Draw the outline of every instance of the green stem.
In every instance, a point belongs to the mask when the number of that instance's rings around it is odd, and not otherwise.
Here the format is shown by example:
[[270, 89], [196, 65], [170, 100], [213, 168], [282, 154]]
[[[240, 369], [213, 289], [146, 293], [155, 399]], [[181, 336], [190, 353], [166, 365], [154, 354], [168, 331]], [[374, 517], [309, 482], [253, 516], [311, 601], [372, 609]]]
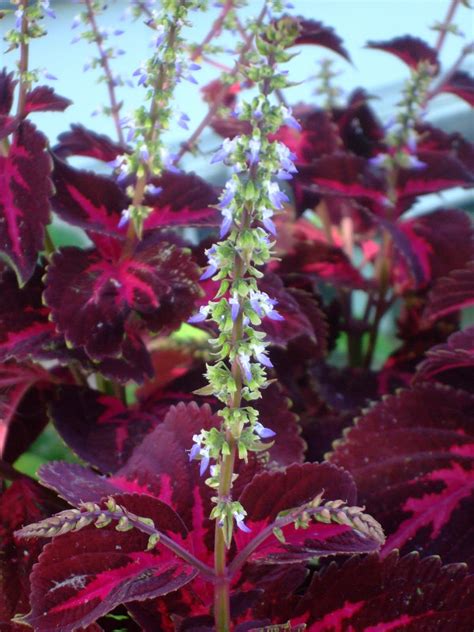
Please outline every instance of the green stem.
[[29, 47], [27, 38], [28, 34], [28, 21], [27, 14], [28, 0], [23, 0], [20, 6], [23, 10], [21, 21], [21, 35], [20, 50], [19, 73], [20, 82], [19, 83], [19, 93], [17, 111], [17, 117], [22, 120], [26, 101], [26, 97], [30, 83], [26, 79], [26, 75], [28, 71]]

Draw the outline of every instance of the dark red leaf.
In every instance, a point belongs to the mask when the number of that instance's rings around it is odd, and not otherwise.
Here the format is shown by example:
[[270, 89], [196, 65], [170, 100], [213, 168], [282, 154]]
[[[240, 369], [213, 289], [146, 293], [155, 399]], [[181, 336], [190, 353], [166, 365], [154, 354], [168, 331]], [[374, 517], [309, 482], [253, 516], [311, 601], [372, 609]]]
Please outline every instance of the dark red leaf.
[[474, 145], [466, 139], [458, 132], [448, 133], [427, 123], [418, 123], [415, 128], [418, 135], [417, 146], [419, 151], [439, 152], [443, 155], [453, 156], [463, 163], [470, 172], [474, 172]]
[[7, 68], [3, 68], [0, 72], [0, 115], [7, 115], [9, 114], [13, 104], [13, 98], [15, 87], [17, 82], [14, 78], [14, 72], [7, 72]]
[[0, 630], [7, 632], [16, 632], [25, 628], [10, 622], [14, 615], [26, 613], [30, 608], [29, 602], [30, 582], [29, 578], [31, 570], [43, 546], [44, 541], [26, 542], [17, 540], [14, 536], [14, 531], [31, 522], [40, 520], [63, 508], [62, 503], [58, 502], [49, 491], [44, 489], [34, 481], [26, 477], [22, 477], [12, 482], [11, 486], [0, 494]]
[[41, 389], [37, 390], [35, 386], [45, 386], [50, 382], [50, 376], [46, 370], [39, 366], [19, 365], [11, 362], [4, 364], [0, 364], [0, 457], [9, 461], [14, 461], [30, 444], [38, 435], [47, 423], [46, 404], [42, 395]]
[[450, 76], [448, 80], [442, 84], [440, 91], [450, 93], [455, 95], [467, 102], [469, 105], [474, 107], [474, 78], [466, 72], [458, 70]]
[[56, 94], [52, 88], [48, 86], [37, 86], [31, 91], [27, 93], [25, 102], [24, 113], [26, 115], [33, 112], [44, 111], [63, 111], [72, 104], [71, 100]]
[[[383, 126], [372, 109], [369, 105], [370, 95], [361, 89], [356, 89], [349, 97], [346, 107], [334, 109], [333, 116], [336, 124], [345, 150], [362, 157], [369, 158], [384, 150], [383, 142], [385, 134]], [[318, 152], [315, 152], [314, 158], [318, 157]]]
[[162, 189], [159, 194], [146, 196], [145, 202], [154, 209], [145, 221], [144, 225], [145, 229], [179, 226], [217, 226], [221, 223], [220, 213], [209, 205], [217, 204], [218, 198], [215, 188], [193, 173], [176, 173], [165, 171], [162, 176], [153, 178], [151, 184]]
[[397, 37], [390, 40], [377, 42], [373, 41], [367, 43], [367, 48], [382, 50], [396, 56], [415, 71], [421, 62], [427, 62], [432, 66], [435, 74], [439, 73], [439, 64], [437, 52], [425, 42], [419, 38], [409, 35]]
[[75, 169], [56, 157], [54, 161], [53, 181], [55, 189], [55, 193], [51, 201], [54, 210], [64, 221], [87, 230], [100, 232], [118, 237], [124, 231], [119, 231], [118, 226], [122, 211], [128, 207], [129, 199], [125, 194], [111, 178], [88, 171]]
[[427, 319], [432, 321], [470, 306], [474, 304], [474, 261], [470, 261], [466, 267], [452, 272], [448, 276], [439, 278], [429, 296], [424, 316]]
[[294, 45], [300, 45], [307, 44], [321, 46], [329, 49], [341, 56], [349, 62], [351, 61], [349, 54], [343, 45], [343, 41], [335, 32], [333, 28], [325, 26], [322, 22], [298, 17], [296, 20], [298, 27], [299, 33], [294, 41]]
[[103, 259], [97, 251], [69, 247], [56, 252], [49, 267], [46, 282], [45, 300], [51, 309], [53, 319], [57, 327], [74, 346], [83, 346], [90, 357], [99, 360], [120, 355], [126, 334], [126, 320], [133, 314], [139, 315], [151, 330], [166, 333], [178, 327], [193, 311], [194, 303], [200, 292], [197, 282], [199, 271], [187, 252], [152, 234], [140, 242], [131, 256], [115, 261]]
[[[298, 603], [290, 602], [286, 613], [291, 619], [292, 624], [306, 623], [309, 629], [315, 632], [353, 631], [358, 632], [382, 632], [395, 631], [414, 632], [421, 630], [428, 632], [471, 632], [474, 609], [472, 598], [473, 578], [466, 575], [466, 567], [460, 564], [443, 565], [438, 556], [421, 559], [415, 552], [400, 559], [395, 551], [385, 560], [374, 554], [363, 558], [359, 556], [351, 558], [339, 567], [334, 563], [324, 570], [315, 574], [308, 589]], [[283, 615], [280, 601], [280, 612], [275, 614]]]
[[87, 129], [83, 126], [78, 124], [73, 124], [70, 131], [64, 132], [58, 136], [58, 143], [53, 150], [55, 155], [62, 159], [72, 156], [78, 155], [91, 157], [106, 162], [110, 162], [125, 152], [125, 148], [119, 144], [112, 141], [109, 137]]
[[41, 278], [44, 270], [38, 266], [33, 275], [23, 288], [19, 288], [15, 275], [12, 270], [4, 269], [0, 274], [0, 294], [2, 298], [0, 302], [0, 362], [12, 357], [22, 361], [30, 356], [36, 358], [41, 357], [41, 352], [55, 335], [54, 324], [48, 320], [49, 310], [43, 306], [41, 298], [43, 289]]
[[[324, 502], [338, 499], [350, 505], [355, 502], [355, 488], [351, 478], [346, 472], [327, 464], [316, 464], [292, 465], [284, 471], [260, 473], [244, 489], [239, 500], [247, 512], [246, 523], [252, 533], [235, 532], [235, 540], [239, 551], [273, 523], [281, 512], [299, 507], [314, 500], [319, 494], [323, 494]], [[281, 527], [285, 539], [283, 543], [272, 533], [254, 550], [248, 559], [252, 562], [290, 563], [308, 560], [317, 556], [359, 552], [370, 552], [378, 549], [383, 541], [381, 534], [371, 533], [369, 522], [365, 526], [363, 514], [358, 514], [360, 521], [359, 528], [333, 520], [323, 523], [316, 520], [312, 521], [306, 529], [296, 529], [292, 523]]]
[[439, 152], [427, 151], [419, 151], [417, 157], [426, 166], [406, 169], [400, 169], [397, 180], [397, 193], [399, 199], [410, 198], [430, 193], [434, 193], [457, 186], [468, 187], [474, 185], [474, 176], [459, 159]]
[[46, 225], [50, 217], [49, 197], [52, 192], [50, 177], [51, 161], [47, 150], [47, 140], [31, 123], [24, 121], [14, 135], [7, 156], [0, 156], [0, 251], [15, 271], [20, 284], [24, 284], [33, 274], [37, 260], [38, 252], [43, 246]]
[[439, 374], [446, 371], [459, 368], [474, 368], [474, 325], [464, 330], [454, 333], [450, 336], [445, 344], [436, 345], [426, 353], [426, 358], [418, 367], [416, 379], [430, 379]]
[[464, 561], [474, 556], [472, 514], [474, 507], [473, 443], [474, 425], [474, 396], [434, 383], [424, 383], [411, 390], [402, 391], [396, 396], [387, 397], [364, 414], [337, 445], [330, 461], [347, 469], [354, 476], [361, 502], [366, 508], [384, 527], [388, 535], [383, 554], [389, 553], [392, 548], [400, 548], [403, 553], [415, 549], [426, 554], [437, 554], [447, 561]]
[[56, 393], [51, 406], [51, 413], [55, 426], [64, 440], [82, 459], [104, 472], [113, 472], [125, 465], [133, 450], [158, 423], [156, 415], [137, 408], [128, 408], [118, 399], [88, 388], [70, 385], [61, 387]]
[[370, 200], [383, 205], [387, 200], [385, 179], [381, 170], [372, 167], [368, 161], [362, 157], [346, 153], [337, 153], [315, 159], [309, 166], [302, 166], [299, 170], [299, 175], [305, 186], [311, 191], [326, 195], [333, 195], [349, 197], [364, 200]]
[[[160, 545], [150, 551], [146, 551], [148, 536], [135, 529], [126, 533], [116, 531], [113, 524], [102, 529], [90, 527], [78, 532], [57, 537], [45, 547], [31, 576], [31, 600], [32, 610], [26, 619], [38, 632], [54, 630], [65, 632], [88, 625], [122, 603], [153, 598], [177, 590], [192, 580], [197, 571]], [[177, 534], [183, 542], [183, 524], [172, 510], [150, 497], [142, 496], [118, 496], [116, 500], [138, 516], [150, 516], [154, 521], [155, 527], [169, 534]]]

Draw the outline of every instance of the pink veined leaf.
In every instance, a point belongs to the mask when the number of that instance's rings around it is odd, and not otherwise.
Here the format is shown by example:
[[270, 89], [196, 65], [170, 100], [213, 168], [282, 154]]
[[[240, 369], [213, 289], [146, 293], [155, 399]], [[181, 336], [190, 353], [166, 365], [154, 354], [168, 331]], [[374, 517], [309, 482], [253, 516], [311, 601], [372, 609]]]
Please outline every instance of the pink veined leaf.
[[126, 148], [111, 140], [109, 137], [90, 130], [79, 124], [73, 124], [70, 131], [61, 133], [58, 137], [58, 143], [53, 149], [54, 154], [59, 158], [64, 159], [70, 156], [85, 156], [97, 159], [106, 162], [111, 162], [124, 153], [126, 153]]
[[[194, 578], [197, 571], [160, 544], [147, 552], [148, 535], [135, 529], [125, 533], [114, 530], [116, 525], [112, 524], [101, 529], [91, 526], [77, 532], [56, 537], [44, 549], [31, 575], [31, 613], [24, 619], [39, 632], [46, 632], [54, 628], [59, 632], [65, 632], [89, 625], [121, 604], [149, 599], [176, 591]], [[187, 545], [187, 532], [181, 520], [170, 507], [148, 496], [126, 495], [114, 497], [117, 503], [136, 515], [152, 518], [156, 528], [181, 544]]]
[[46, 404], [41, 394], [41, 389], [33, 388], [42, 384], [46, 385], [51, 381], [51, 377], [46, 370], [39, 366], [19, 365], [13, 362], [0, 364], [0, 458], [13, 462], [30, 444], [39, 434], [47, 423]]
[[334, 195], [372, 201], [379, 204], [385, 204], [387, 200], [385, 176], [382, 171], [371, 166], [367, 159], [352, 154], [339, 152], [316, 159], [309, 166], [302, 166], [299, 170], [299, 177], [305, 186], [314, 191], [324, 195]]
[[457, 270], [453, 270], [448, 276], [442, 277], [437, 281], [429, 295], [424, 315], [425, 319], [432, 321], [470, 306], [474, 305], [474, 261], [470, 261], [466, 267]]
[[431, 632], [471, 632], [474, 613], [472, 598], [473, 578], [468, 575], [465, 566], [461, 564], [442, 565], [440, 558], [436, 556], [421, 559], [417, 553], [412, 553], [401, 558], [394, 552], [384, 559], [375, 553], [365, 557], [355, 556], [338, 566], [334, 561], [330, 566], [314, 575], [308, 588], [299, 600], [288, 598], [284, 606], [282, 598], [271, 612], [263, 608], [256, 613], [270, 616], [272, 623], [291, 620], [292, 625], [306, 624], [312, 632], [333, 632], [338, 631], [377, 632], [425, 630]]
[[53, 180], [55, 192], [51, 200], [53, 209], [64, 221], [89, 231], [102, 233], [122, 239], [124, 231], [119, 230], [118, 225], [120, 221], [122, 211], [128, 207], [129, 199], [116, 183], [111, 178], [88, 171], [75, 169], [61, 160], [54, 158]]
[[7, 68], [3, 68], [0, 72], [0, 114], [1, 116], [9, 114], [13, 104], [13, 98], [15, 87], [18, 81], [14, 79], [14, 72], [7, 72]]
[[420, 63], [427, 62], [433, 67], [435, 75], [439, 73], [439, 62], [437, 52], [425, 42], [421, 39], [410, 35], [397, 37], [390, 40], [377, 42], [373, 41], [369, 41], [366, 46], [369, 48], [381, 50], [387, 52], [396, 56], [412, 69], [416, 70]]
[[38, 86], [26, 94], [24, 111], [25, 115], [35, 112], [44, 111], [63, 111], [72, 104], [71, 100], [56, 94], [52, 88], [48, 86]]
[[216, 189], [194, 173], [175, 173], [166, 170], [162, 176], [153, 178], [150, 184], [162, 190], [156, 195], [148, 194], [144, 202], [154, 209], [144, 222], [144, 230], [177, 226], [218, 226], [221, 222], [220, 212], [210, 206], [217, 204], [218, 200]]
[[51, 309], [52, 317], [57, 327], [74, 346], [82, 346], [92, 359], [102, 360], [120, 356], [126, 335], [126, 321], [133, 314], [138, 314], [150, 330], [168, 333], [177, 327], [190, 316], [200, 292], [197, 282], [200, 271], [187, 252], [163, 240], [156, 234], [152, 234], [143, 239], [130, 256], [116, 260], [106, 260], [94, 249], [84, 250], [73, 247], [67, 247], [55, 253], [49, 266], [46, 280], [45, 301]]
[[331, 462], [346, 468], [354, 477], [360, 497], [359, 501], [383, 525], [387, 533], [387, 540], [382, 555], [386, 555], [395, 547], [407, 553], [415, 548], [424, 554], [436, 554], [449, 562], [474, 560], [472, 513], [474, 506], [474, 423], [474, 397], [467, 393], [434, 383], [423, 383], [410, 390], [401, 391], [397, 396], [389, 396], [364, 413], [343, 439], [335, 444], [335, 450], [329, 457]]
[[15, 531], [26, 524], [43, 519], [64, 508], [64, 504], [33, 480], [25, 476], [14, 480], [10, 487], [0, 492], [0, 628], [6, 632], [21, 632], [24, 627], [10, 621], [14, 616], [28, 612], [30, 608], [29, 598], [30, 588], [30, 572], [44, 545], [44, 540], [39, 540], [26, 542], [17, 540], [14, 535]]
[[306, 19], [302, 17], [297, 17], [296, 21], [298, 25], [299, 32], [292, 45], [317, 45], [331, 50], [344, 58], [346, 61], [351, 62], [350, 56], [344, 46], [341, 38], [335, 33], [334, 29], [325, 25], [321, 22], [314, 20]]
[[466, 72], [458, 70], [450, 76], [448, 80], [441, 85], [440, 92], [452, 93], [465, 101], [472, 107], [474, 107], [474, 77]]
[[36, 265], [38, 253], [43, 247], [46, 225], [49, 221], [50, 213], [49, 198], [52, 192], [50, 177], [51, 162], [47, 149], [47, 139], [30, 123], [25, 120], [14, 134], [7, 156], [0, 156], [0, 252], [14, 270], [21, 285], [25, 284], [32, 275]]
[[432, 151], [419, 151], [417, 157], [425, 166], [405, 169], [400, 169], [397, 180], [397, 191], [398, 199], [409, 198], [436, 192], [455, 187], [471, 187], [474, 183], [474, 176], [458, 158]]
[[453, 333], [444, 344], [437, 345], [430, 349], [426, 354], [426, 358], [417, 368], [416, 380], [424, 380], [431, 379], [440, 373], [451, 370], [461, 368], [474, 368], [474, 325], [464, 330]]
[[439, 152], [443, 155], [453, 156], [463, 163], [468, 171], [474, 172], [474, 145], [457, 132], [448, 133], [428, 123], [423, 122], [417, 124], [415, 128], [418, 135], [417, 146], [419, 151]]
[[37, 358], [42, 357], [43, 349], [56, 337], [54, 324], [47, 319], [49, 311], [42, 303], [41, 297], [44, 288], [41, 280], [44, 270], [39, 265], [31, 278], [23, 288], [19, 288], [14, 272], [6, 268], [0, 272], [0, 294], [2, 298], [0, 302], [0, 362], [11, 358], [23, 361], [29, 357]]
[[[259, 535], [276, 520], [281, 512], [297, 508], [312, 501], [320, 494], [324, 495], [323, 506], [326, 501], [338, 500], [349, 505], [355, 502], [355, 489], [351, 477], [343, 470], [327, 464], [314, 464], [290, 465], [285, 471], [275, 472], [265, 472], [258, 475], [245, 487], [239, 499], [247, 514], [245, 522], [251, 533], [236, 530], [235, 535], [237, 549], [240, 553], [254, 538], [260, 539]], [[248, 561], [262, 563], [295, 563], [326, 555], [377, 551], [383, 542], [381, 531], [376, 532], [374, 523], [361, 513], [359, 517], [359, 528], [341, 520], [311, 521], [306, 529], [296, 529], [293, 523], [281, 527], [283, 541], [270, 531], [267, 537], [252, 552]]]

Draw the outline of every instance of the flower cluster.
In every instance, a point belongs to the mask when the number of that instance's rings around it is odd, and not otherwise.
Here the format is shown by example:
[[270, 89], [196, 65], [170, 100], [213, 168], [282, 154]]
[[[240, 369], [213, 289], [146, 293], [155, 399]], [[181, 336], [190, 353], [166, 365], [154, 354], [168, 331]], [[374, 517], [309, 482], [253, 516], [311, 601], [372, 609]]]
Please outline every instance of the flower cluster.
[[226, 138], [211, 160], [212, 164], [222, 162], [232, 170], [220, 196], [218, 207], [222, 215], [219, 241], [206, 251], [208, 264], [200, 279], [212, 279], [220, 284], [216, 297], [192, 316], [189, 322], [213, 321], [218, 327], [218, 336], [211, 340], [215, 362], [207, 365], [206, 375], [209, 385], [198, 392], [214, 394], [225, 406], [219, 413], [223, 420], [221, 430], [204, 431], [195, 436], [189, 459], [199, 459], [201, 476], [212, 462], [211, 477], [205, 482], [218, 490], [212, 515], [223, 529], [225, 540], [229, 545], [234, 521], [238, 528], [245, 530], [245, 509], [232, 500], [233, 463], [236, 457], [247, 460], [249, 453], [267, 450], [272, 445], [261, 440], [273, 438], [275, 433], [261, 424], [256, 409], [241, 403], [261, 398], [261, 390], [268, 386], [267, 370], [272, 368], [264, 332], [258, 329], [263, 319], [282, 320], [276, 300], [258, 288], [258, 281], [262, 276], [262, 269], [272, 258], [273, 237], [276, 231], [274, 216], [284, 210], [284, 204], [290, 200], [278, 182], [291, 179], [296, 172], [293, 153], [281, 142], [270, 139], [283, 123], [299, 130], [300, 126], [288, 107], [273, 102], [269, 97], [272, 91], [286, 85], [285, 74], [276, 72], [277, 64], [290, 59], [285, 50], [291, 38], [283, 20], [274, 22], [255, 43], [260, 55], [245, 68], [245, 79], [255, 82], [260, 92], [252, 101], [238, 105], [233, 115], [251, 124], [251, 134]]

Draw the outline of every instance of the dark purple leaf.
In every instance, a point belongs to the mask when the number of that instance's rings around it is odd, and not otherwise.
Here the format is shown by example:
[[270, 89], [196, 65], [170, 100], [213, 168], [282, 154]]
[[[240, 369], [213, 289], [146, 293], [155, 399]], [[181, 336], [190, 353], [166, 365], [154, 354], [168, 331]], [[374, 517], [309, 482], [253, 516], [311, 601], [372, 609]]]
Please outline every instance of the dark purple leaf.
[[7, 156], [0, 156], [0, 251], [15, 271], [20, 284], [24, 284], [33, 274], [36, 264], [39, 250], [43, 248], [45, 229], [50, 217], [49, 196], [53, 193], [50, 179], [51, 161], [47, 150], [47, 140], [31, 123], [24, 121], [14, 135]]
[[[426, 354], [426, 359], [419, 365], [416, 378], [422, 380], [432, 378], [440, 373], [454, 369], [461, 368], [474, 368], [474, 325], [464, 330], [453, 333], [444, 344], [437, 345], [431, 349]], [[472, 373], [474, 377], [474, 370]]]
[[56, 94], [52, 88], [48, 86], [39, 86], [27, 93], [25, 101], [24, 114], [26, 115], [33, 112], [44, 111], [63, 111], [72, 104], [72, 101], [66, 98]]
[[[383, 142], [385, 133], [382, 124], [378, 119], [375, 113], [369, 105], [370, 96], [363, 89], [356, 89], [350, 96], [346, 107], [335, 109], [333, 115], [345, 150], [352, 153], [365, 158], [370, 158], [379, 152], [384, 150]], [[319, 157], [319, 152], [315, 151], [314, 158]]]
[[473, 445], [474, 423], [474, 398], [467, 393], [434, 383], [424, 383], [411, 390], [402, 391], [396, 396], [387, 397], [364, 414], [337, 445], [329, 461], [347, 469], [354, 476], [361, 502], [366, 508], [384, 527], [388, 535], [383, 554], [387, 554], [395, 547], [406, 553], [415, 549], [426, 554], [437, 554], [447, 561], [465, 561], [471, 557], [474, 561], [474, 532], [471, 518], [474, 507], [474, 454]]
[[[26, 619], [38, 632], [46, 632], [53, 628], [59, 632], [65, 632], [88, 625], [120, 604], [164, 595], [179, 589], [193, 579], [197, 572], [161, 545], [147, 552], [148, 536], [136, 529], [125, 533], [116, 531], [113, 524], [102, 529], [90, 527], [78, 532], [57, 537], [45, 547], [31, 575], [31, 612]], [[178, 517], [171, 509], [148, 496], [118, 496], [115, 500], [137, 515], [152, 517], [155, 527], [170, 535], [175, 534], [184, 542], [187, 533]]]
[[125, 152], [125, 148], [119, 144], [112, 141], [109, 137], [87, 129], [83, 125], [73, 124], [69, 132], [64, 132], [58, 136], [58, 143], [53, 149], [55, 155], [62, 159], [72, 156], [80, 155], [94, 158], [106, 162], [110, 162]]
[[450, 76], [448, 80], [442, 84], [440, 91], [450, 93], [455, 95], [467, 102], [472, 107], [474, 107], [474, 78], [466, 72], [458, 70]]
[[415, 128], [418, 135], [417, 145], [418, 151], [439, 152], [443, 155], [453, 156], [463, 163], [470, 172], [474, 172], [474, 145], [466, 139], [458, 132], [448, 133], [427, 123], [418, 123]]
[[55, 189], [55, 193], [51, 201], [53, 209], [64, 221], [87, 230], [99, 232], [119, 237], [122, 232], [118, 228], [122, 211], [129, 206], [129, 199], [125, 194], [111, 178], [88, 171], [75, 169], [56, 157], [54, 161], [53, 181]]
[[131, 256], [113, 261], [103, 259], [96, 250], [83, 250], [73, 247], [64, 248], [55, 254], [49, 267], [46, 282], [45, 300], [51, 309], [53, 319], [57, 327], [74, 346], [83, 346], [90, 357], [99, 360], [120, 355], [126, 334], [126, 320], [133, 314], [138, 314], [151, 330], [166, 333], [176, 328], [189, 317], [194, 308], [194, 303], [200, 292], [197, 282], [199, 270], [185, 251], [152, 235], [140, 242]]
[[474, 303], [474, 262], [470, 261], [465, 268], [454, 270], [447, 276], [439, 278], [429, 296], [424, 316], [431, 321], [473, 305]]
[[156, 195], [148, 195], [144, 201], [153, 209], [144, 224], [145, 229], [179, 226], [218, 226], [221, 221], [220, 213], [209, 206], [217, 204], [218, 198], [215, 188], [193, 173], [176, 173], [165, 171], [162, 176], [153, 178], [151, 182], [154, 186], [163, 189]]
[[367, 47], [384, 51], [395, 55], [412, 69], [416, 70], [420, 63], [427, 62], [432, 66], [435, 74], [439, 73], [439, 64], [437, 52], [425, 42], [419, 38], [409, 35], [397, 37], [390, 40], [377, 42], [373, 41], [367, 43]]
[[432, 632], [471, 632], [474, 609], [472, 598], [473, 578], [468, 576], [464, 565], [454, 564], [443, 566], [438, 556], [421, 559], [415, 552], [400, 559], [395, 552], [383, 560], [376, 554], [365, 557], [355, 556], [339, 567], [334, 563], [327, 568], [315, 574], [303, 597], [296, 602], [288, 600], [287, 612], [276, 609], [275, 614], [281, 622], [284, 614], [291, 618], [292, 625], [305, 623], [309, 629], [319, 632], [353, 631], [362, 632], [382, 632], [395, 631], [414, 632], [421, 630]]
[[17, 82], [14, 78], [14, 72], [7, 72], [7, 68], [3, 68], [0, 72], [0, 115], [7, 115], [9, 114], [13, 104], [13, 98], [15, 87]]
[[[260, 473], [244, 488], [239, 500], [247, 512], [246, 525], [251, 529], [251, 533], [235, 532], [236, 547], [240, 551], [277, 519], [280, 512], [297, 508], [312, 501], [321, 493], [324, 498], [322, 507], [326, 501], [338, 500], [347, 505], [355, 502], [355, 490], [351, 477], [341, 469], [335, 468], [328, 464], [296, 464], [289, 467], [284, 471]], [[257, 562], [289, 563], [307, 560], [317, 556], [358, 552], [370, 552], [378, 549], [384, 541], [381, 531], [376, 532], [377, 527], [369, 518], [358, 512], [360, 522], [358, 528], [348, 522], [331, 518], [324, 522], [314, 519], [306, 529], [296, 529], [292, 523], [281, 527], [285, 539], [282, 543], [272, 532], [252, 553], [248, 561]]]
[[351, 61], [349, 54], [343, 45], [343, 41], [335, 32], [333, 28], [326, 26], [321, 22], [314, 20], [298, 17], [296, 20], [299, 31], [293, 45], [301, 45], [305, 44], [321, 46], [329, 49], [341, 56], [349, 62]]
[[397, 180], [397, 193], [399, 199], [410, 198], [430, 193], [434, 193], [457, 186], [468, 187], [474, 185], [474, 176], [458, 158], [437, 152], [429, 151], [419, 151], [417, 157], [425, 166], [418, 168], [400, 169]]
[[0, 365], [0, 458], [13, 462], [30, 444], [37, 437], [48, 421], [46, 410], [46, 404], [42, 392], [42, 388], [34, 388], [39, 386], [44, 387], [50, 382], [50, 377], [46, 370], [38, 366], [20, 365], [11, 362]]

